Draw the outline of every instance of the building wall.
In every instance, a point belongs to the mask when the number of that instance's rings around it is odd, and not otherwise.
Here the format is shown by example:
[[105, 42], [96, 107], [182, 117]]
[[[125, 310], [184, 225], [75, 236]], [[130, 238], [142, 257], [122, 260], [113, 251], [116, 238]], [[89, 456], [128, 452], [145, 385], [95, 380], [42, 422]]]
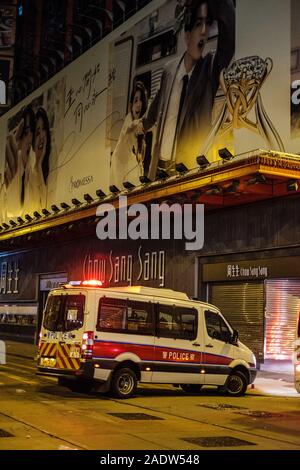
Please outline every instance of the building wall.
[[[18, 263], [19, 274], [18, 293], [4, 293], [2, 288], [0, 296], [0, 302], [24, 300], [36, 300], [38, 295], [38, 275], [44, 273], [66, 272], [69, 279], [79, 279], [100, 272], [100, 264], [105, 262], [106, 272], [104, 281], [108, 285], [122, 285], [143, 283], [150, 286], [171, 288], [186, 291], [190, 296], [195, 294], [195, 259], [200, 257], [201, 263], [223, 262], [227, 260], [277, 257], [300, 255], [300, 230], [299, 197], [271, 200], [247, 206], [227, 209], [205, 214], [205, 241], [204, 248], [198, 252], [185, 251], [183, 241], [132, 241], [128, 240], [114, 241], [100, 241], [93, 235], [72, 239], [68, 242], [47, 244], [28, 251], [17, 252], [0, 256], [0, 263]], [[125, 263], [127, 268], [132, 260], [132, 274], [129, 279], [127, 274], [117, 276], [116, 272], [118, 264]], [[159, 252], [164, 252], [160, 259], [165, 265], [159, 270], [158, 265], [152, 267], [153, 272], [151, 277], [151, 261], [159, 263]], [[96, 273], [88, 270], [94, 262], [98, 270]], [[148, 261], [150, 265], [149, 280], [147, 275]]]

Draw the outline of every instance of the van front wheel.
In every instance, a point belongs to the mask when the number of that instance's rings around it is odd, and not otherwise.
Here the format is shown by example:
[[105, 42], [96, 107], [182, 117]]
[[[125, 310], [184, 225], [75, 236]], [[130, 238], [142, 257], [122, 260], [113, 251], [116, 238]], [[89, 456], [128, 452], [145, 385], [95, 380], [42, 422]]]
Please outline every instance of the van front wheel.
[[111, 392], [114, 397], [119, 398], [129, 398], [135, 394], [137, 386], [137, 379], [136, 375], [132, 369], [128, 368], [121, 368], [116, 371], [113, 375], [111, 383]]
[[228, 378], [226, 386], [226, 391], [229, 396], [236, 397], [244, 395], [246, 392], [248, 384], [247, 380], [245, 376], [242, 372], [238, 371], [233, 371], [229, 377]]

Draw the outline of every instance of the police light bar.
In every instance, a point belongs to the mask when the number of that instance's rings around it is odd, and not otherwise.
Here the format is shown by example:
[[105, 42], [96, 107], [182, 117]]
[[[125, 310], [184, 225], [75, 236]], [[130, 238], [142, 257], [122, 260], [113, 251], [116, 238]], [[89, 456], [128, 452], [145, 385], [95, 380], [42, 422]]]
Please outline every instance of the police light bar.
[[83, 286], [98, 287], [102, 287], [103, 284], [102, 281], [96, 280], [85, 280], [87, 281], [82, 281], [81, 284]]

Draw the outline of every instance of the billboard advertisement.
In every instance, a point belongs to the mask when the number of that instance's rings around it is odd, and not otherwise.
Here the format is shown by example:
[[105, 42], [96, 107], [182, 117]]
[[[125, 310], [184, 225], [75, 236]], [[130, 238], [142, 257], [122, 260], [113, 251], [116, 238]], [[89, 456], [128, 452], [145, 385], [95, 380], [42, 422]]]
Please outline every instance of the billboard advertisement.
[[58, 74], [0, 120], [1, 161], [0, 218], [4, 221], [65, 202], [69, 204], [73, 197], [83, 201], [83, 195], [88, 193], [94, 197], [97, 188], [109, 193], [109, 186], [114, 185], [122, 190], [124, 180], [140, 186], [140, 176], [144, 175], [153, 180], [160, 168], [174, 174], [176, 163], [182, 163], [188, 168], [196, 168], [196, 157], [203, 154], [212, 162], [219, 158], [218, 149], [227, 147], [234, 155], [260, 148], [297, 154], [300, 146], [300, 126], [297, 119], [297, 109], [293, 108], [293, 87], [296, 81], [297, 55], [297, 24], [300, 13], [297, 0], [254, 0], [250, 3], [246, 0], [157, 0], [152, 2]]
[[17, 9], [16, 0], [7, 0], [2, 2], [1, 1], [0, 10], [0, 114], [5, 111], [10, 104], [9, 96], [11, 89], [11, 83], [10, 81], [13, 75], [14, 55], [14, 51], [16, 31]]

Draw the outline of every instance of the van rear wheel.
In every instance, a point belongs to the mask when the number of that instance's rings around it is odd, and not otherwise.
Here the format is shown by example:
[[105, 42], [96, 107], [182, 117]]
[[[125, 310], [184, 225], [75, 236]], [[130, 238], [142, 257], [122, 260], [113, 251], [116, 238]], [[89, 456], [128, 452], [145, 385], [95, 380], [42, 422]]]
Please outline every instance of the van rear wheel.
[[247, 380], [245, 376], [242, 372], [238, 371], [233, 371], [228, 378], [226, 385], [226, 392], [229, 396], [236, 397], [244, 395], [246, 392], [248, 384]]
[[202, 387], [202, 385], [194, 384], [181, 384], [180, 386], [184, 392], [189, 393], [197, 393], [201, 391]]
[[111, 383], [111, 393], [114, 397], [119, 398], [129, 398], [136, 393], [137, 383], [137, 378], [135, 373], [132, 369], [128, 368], [121, 368], [114, 372]]

